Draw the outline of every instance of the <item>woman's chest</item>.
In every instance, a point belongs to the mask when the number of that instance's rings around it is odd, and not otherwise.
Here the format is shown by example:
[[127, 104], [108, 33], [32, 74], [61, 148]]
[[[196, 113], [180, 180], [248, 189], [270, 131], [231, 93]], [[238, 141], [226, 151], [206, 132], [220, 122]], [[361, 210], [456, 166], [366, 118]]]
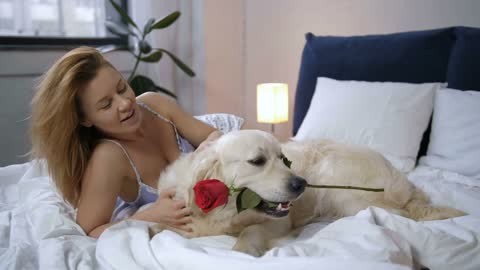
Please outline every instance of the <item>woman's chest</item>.
[[175, 130], [170, 123], [164, 122], [166, 123], [156, 123], [149, 127], [148, 133], [143, 142], [140, 143], [131, 148], [131, 156], [137, 168], [137, 170], [144, 183], [156, 188], [158, 179], [161, 173], [168, 165], [176, 160], [180, 156], [180, 151]]

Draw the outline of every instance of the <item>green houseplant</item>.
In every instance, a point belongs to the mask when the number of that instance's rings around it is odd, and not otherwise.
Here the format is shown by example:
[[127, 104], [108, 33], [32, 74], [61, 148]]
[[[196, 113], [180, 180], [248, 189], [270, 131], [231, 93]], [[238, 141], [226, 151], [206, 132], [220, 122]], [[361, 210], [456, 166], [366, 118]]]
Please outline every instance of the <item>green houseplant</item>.
[[164, 55], [168, 55], [178, 67], [189, 76], [194, 77], [195, 75], [194, 71], [185, 64], [177, 57], [172, 53], [164, 49], [158, 48], [153, 48], [146, 39], [149, 34], [156, 30], [162, 29], [166, 28], [172, 24], [180, 17], [181, 13], [176, 11], [161, 19], [157, 20], [152, 18], [148, 20], [142, 29], [134, 22], [125, 10], [112, 0], [108, 0], [111, 4], [127, 25], [127, 26], [122, 25], [109, 20], [106, 21], [106, 29], [112, 33], [121, 37], [132, 37], [137, 46], [104, 46], [97, 48], [103, 53], [121, 49], [129, 51], [135, 58], [135, 63], [132, 71], [127, 80], [137, 96], [148, 91], [157, 91], [162, 92], [176, 99], [176, 95], [171, 91], [155, 84], [152, 79], [136, 73], [140, 62], [153, 63], [159, 62]]

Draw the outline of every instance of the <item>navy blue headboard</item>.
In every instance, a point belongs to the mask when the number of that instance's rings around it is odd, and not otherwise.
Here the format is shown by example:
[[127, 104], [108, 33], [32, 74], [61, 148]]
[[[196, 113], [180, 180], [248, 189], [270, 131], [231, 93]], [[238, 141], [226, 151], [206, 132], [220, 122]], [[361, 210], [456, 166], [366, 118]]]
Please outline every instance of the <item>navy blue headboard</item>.
[[[434, 82], [448, 82], [451, 88], [467, 90], [480, 90], [480, 39], [480, 29], [464, 27], [451, 27], [439, 29], [407, 32], [381, 35], [375, 35], [344, 37], [328, 36], [316, 36], [311, 33], [306, 33], [306, 42], [303, 51], [295, 99], [293, 127], [293, 136], [297, 132], [308, 110], [315, 88], [317, 77], [327, 77], [339, 80], [384, 81], [417, 83]], [[425, 153], [428, 143], [429, 130], [426, 131], [419, 153]]]

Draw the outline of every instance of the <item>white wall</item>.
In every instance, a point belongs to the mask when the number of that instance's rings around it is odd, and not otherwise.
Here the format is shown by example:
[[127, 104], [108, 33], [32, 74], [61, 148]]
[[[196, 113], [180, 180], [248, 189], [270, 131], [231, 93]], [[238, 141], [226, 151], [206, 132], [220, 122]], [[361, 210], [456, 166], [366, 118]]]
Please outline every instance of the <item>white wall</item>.
[[[30, 110], [30, 102], [33, 95], [35, 86], [38, 84], [38, 78], [53, 64], [55, 60], [61, 57], [66, 51], [57, 50], [53, 51], [26, 51], [11, 50], [7, 51], [0, 51], [0, 167], [12, 164], [22, 163], [28, 160], [28, 156], [25, 156], [30, 149], [30, 144], [28, 130]], [[107, 55], [107, 59], [117, 68], [124, 73], [132, 69], [132, 59], [129, 54], [122, 52], [114, 52]]]
[[204, 14], [205, 70], [205, 83], [206, 111], [209, 113], [231, 113], [242, 116], [245, 115], [245, 69], [246, 65], [245, 44], [245, 28], [244, 1], [232, 0], [204, 0]]
[[[269, 125], [256, 123], [256, 84], [264, 82], [285, 82], [289, 84], [290, 92], [290, 120], [293, 115], [293, 105], [302, 49], [305, 43], [304, 34], [310, 32], [319, 35], [354, 35], [375, 34], [436, 28], [459, 25], [480, 27], [480, 0], [404, 0], [400, 1], [368, 0], [359, 1], [349, 0], [251, 0], [235, 1], [205, 0], [205, 20], [209, 23], [205, 25], [206, 44], [215, 43], [215, 46], [206, 46], [206, 76], [207, 111], [213, 112], [230, 108], [231, 112], [238, 113], [246, 118], [246, 128], [258, 128], [270, 131]], [[276, 135], [284, 141], [291, 135], [292, 122], [276, 125]], [[242, 60], [234, 60], [243, 56]]]

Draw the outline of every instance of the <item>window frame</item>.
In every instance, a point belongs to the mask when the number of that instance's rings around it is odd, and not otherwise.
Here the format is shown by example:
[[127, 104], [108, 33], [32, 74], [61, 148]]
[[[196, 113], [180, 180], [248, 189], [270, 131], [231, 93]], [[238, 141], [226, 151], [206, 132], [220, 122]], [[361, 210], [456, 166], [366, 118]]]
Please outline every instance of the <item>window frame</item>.
[[[83, 38], [75, 37], [71, 38], [67, 37], [48, 37], [42, 36], [38, 37], [32, 36], [8, 36], [0, 35], [0, 50], [15, 50], [22, 49], [20, 50], [64, 49], [69, 49], [84, 45], [87, 46], [100, 46], [105, 45], [128, 46], [128, 37], [115, 36], [113, 33], [112, 36], [104, 37], [89, 37]], [[117, 22], [127, 26], [127, 23], [123, 21], [111, 5], [110, 8], [106, 10], [107, 16], [105, 17], [114, 16], [119, 18]], [[119, 0], [117, 1], [123, 9], [128, 11], [128, 0]], [[107, 4], [109, 0], [105, 0]]]

